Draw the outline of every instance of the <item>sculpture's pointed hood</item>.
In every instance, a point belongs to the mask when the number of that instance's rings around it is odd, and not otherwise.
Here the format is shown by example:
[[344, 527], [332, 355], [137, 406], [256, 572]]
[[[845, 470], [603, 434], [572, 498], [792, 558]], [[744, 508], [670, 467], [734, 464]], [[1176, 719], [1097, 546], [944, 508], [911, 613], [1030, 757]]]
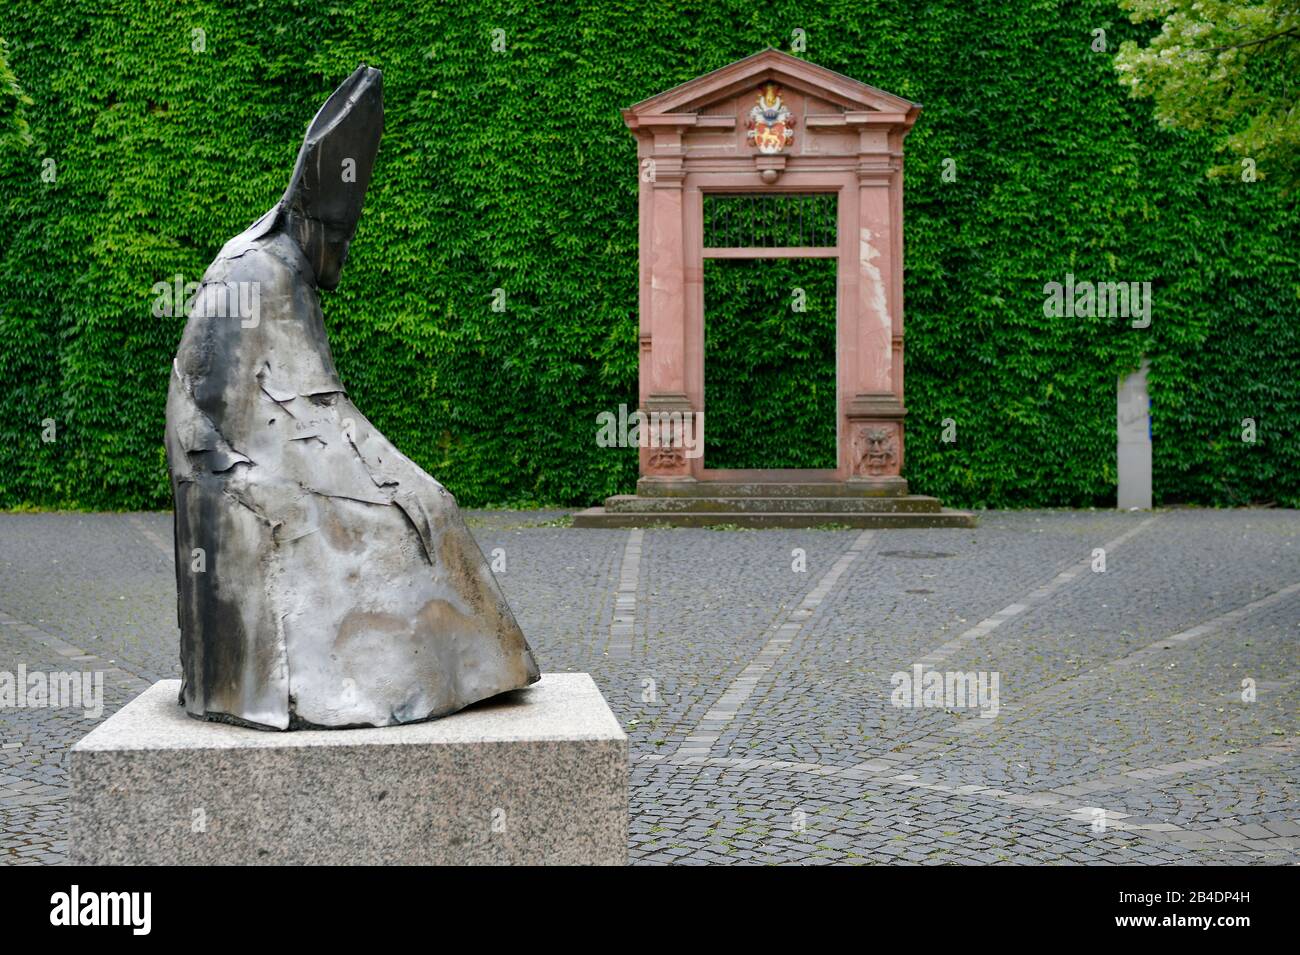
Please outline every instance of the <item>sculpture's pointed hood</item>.
[[310, 123], [288, 187], [279, 205], [279, 222], [298, 242], [315, 269], [318, 286], [329, 290], [335, 286], [359, 219], [383, 130], [382, 72], [363, 64], [335, 90]]

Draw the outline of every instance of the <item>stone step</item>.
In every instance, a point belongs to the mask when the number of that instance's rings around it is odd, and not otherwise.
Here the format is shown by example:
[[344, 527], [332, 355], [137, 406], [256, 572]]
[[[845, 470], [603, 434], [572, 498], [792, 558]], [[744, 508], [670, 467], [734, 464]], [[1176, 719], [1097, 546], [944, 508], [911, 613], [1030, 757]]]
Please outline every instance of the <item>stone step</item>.
[[898, 498], [906, 495], [906, 482], [898, 480], [895, 488], [886, 483], [859, 483], [840, 481], [703, 481], [674, 483], [642, 480], [637, 483], [637, 494], [641, 497], [666, 498], [698, 497], [731, 499], [752, 497], [765, 498]]
[[693, 496], [671, 497], [648, 497], [628, 495], [619, 495], [606, 498], [604, 508], [609, 513], [679, 513], [684, 512], [733, 513], [940, 513], [941, 504], [938, 498], [918, 495], [895, 497], [701, 497]]
[[726, 525], [747, 528], [803, 528], [833, 525], [861, 528], [971, 528], [977, 525], [973, 514], [944, 508], [936, 512], [705, 512], [695, 511], [665, 512], [629, 512], [609, 511], [603, 507], [594, 507], [575, 513], [572, 526], [579, 528], [698, 527]]

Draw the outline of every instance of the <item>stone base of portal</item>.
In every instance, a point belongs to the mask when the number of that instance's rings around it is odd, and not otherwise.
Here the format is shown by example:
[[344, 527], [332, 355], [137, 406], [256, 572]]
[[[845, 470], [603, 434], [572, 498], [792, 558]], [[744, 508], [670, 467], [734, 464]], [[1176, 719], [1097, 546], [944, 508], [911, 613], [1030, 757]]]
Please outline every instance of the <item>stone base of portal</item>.
[[70, 853], [73, 864], [283, 864], [287, 865], [536, 864], [626, 864], [628, 840], [628, 740], [589, 674], [548, 672], [533, 687], [502, 695], [436, 721], [378, 728], [275, 732], [191, 719], [177, 701], [179, 680], [161, 680], [97, 727], [71, 750]]
[[725, 525], [743, 527], [812, 527], [835, 525], [863, 528], [975, 527], [973, 514], [943, 508], [938, 498], [908, 494], [905, 481], [899, 478], [839, 481], [773, 481], [750, 480], [668, 481], [643, 478], [638, 483], [638, 495], [620, 495], [607, 498], [603, 507], [594, 507], [574, 514], [574, 527], [692, 527]]

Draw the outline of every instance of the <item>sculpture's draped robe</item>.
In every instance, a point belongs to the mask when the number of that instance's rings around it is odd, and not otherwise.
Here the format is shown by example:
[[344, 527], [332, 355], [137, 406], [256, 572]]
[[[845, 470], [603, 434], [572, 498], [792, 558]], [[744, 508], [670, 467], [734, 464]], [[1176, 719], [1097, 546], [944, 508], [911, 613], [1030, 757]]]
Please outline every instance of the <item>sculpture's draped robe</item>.
[[381, 725], [435, 717], [539, 679], [538, 668], [487, 564], [445, 489], [395, 448], [351, 403], [334, 369], [311, 268], [294, 239], [273, 227], [273, 212], [225, 246], [204, 277], [173, 366], [167, 405], [167, 448], [176, 506], [175, 527], [183, 677], [181, 701], [192, 715], [243, 721], [267, 727]]

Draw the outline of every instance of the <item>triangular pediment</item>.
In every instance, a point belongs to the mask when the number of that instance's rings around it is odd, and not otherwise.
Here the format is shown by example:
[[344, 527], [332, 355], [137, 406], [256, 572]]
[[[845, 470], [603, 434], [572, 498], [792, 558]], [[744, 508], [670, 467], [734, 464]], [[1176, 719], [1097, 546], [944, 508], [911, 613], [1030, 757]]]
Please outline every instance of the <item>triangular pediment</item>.
[[825, 102], [832, 108], [846, 112], [879, 112], [914, 116], [921, 109], [919, 104], [775, 49], [769, 48], [648, 98], [624, 110], [623, 114], [629, 126], [636, 126], [640, 117], [687, 113], [708, 114], [714, 106], [770, 82]]

